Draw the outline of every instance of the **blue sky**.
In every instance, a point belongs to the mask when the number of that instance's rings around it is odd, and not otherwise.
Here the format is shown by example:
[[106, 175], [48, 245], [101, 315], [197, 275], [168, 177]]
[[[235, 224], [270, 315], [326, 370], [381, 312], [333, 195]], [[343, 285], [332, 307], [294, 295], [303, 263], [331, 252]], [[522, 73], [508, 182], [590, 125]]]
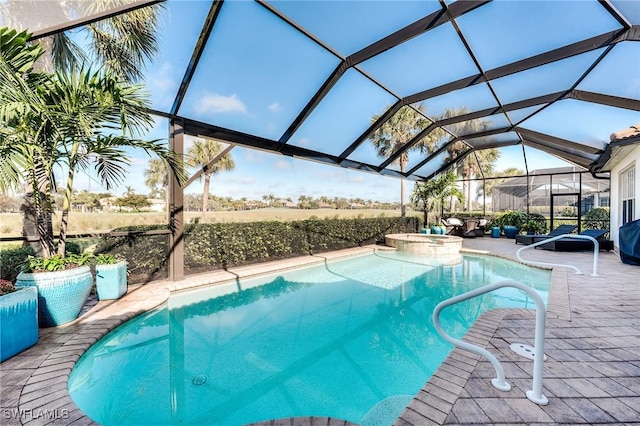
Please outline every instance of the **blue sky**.
[[[179, 114], [215, 125], [277, 140], [340, 61], [334, 54], [345, 56], [439, 8], [437, 1], [328, 1], [273, 1], [273, 5], [326, 43], [326, 49], [294, 30], [255, 2], [225, 1]], [[485, 70], [619, 28], [619, 24], [595, 1], [515, 1], [497, 0], [456, 20]], [[256, 198], [268, 193], [296, 199], [298, 195], [357, 197], [382, 201], [399, 201], [399, 180], [303, 161], [238, 147], [231, 151], [237, 169], [214, 176], [211, 193], [221, 196]], [[360, 64], [360, 68], [401, 97], [478, 72], [449, 23]], [[353, 69], [348, 71], [288, 143], [337, 155], [367, 128], [373, 115], [382, 113], [396, 98]], [[163, 15], [159, 57], [145, 69], [146, 81], [155, 109], [169, 110], [210, 4], [206, 1], [168, 1]], [[577, 101], [562, 100], [521, 125], [526, 128], [601, 148], [612, 133], [640, 121], [639, 113]], [[569, 88], [601, 52], [597, 50], [525, 72], [525, 80], [508, 76], [492, 82], [492, 87], [505, 103]], [[640, 100], [640, 43], [620, 43], [577, 88]], [[439, 115], [446, 108], [466, 108], [471, 111], [497, 105], [487, 85], [481, 84], [423, 102], [428, 114]], [[143, 185], [146, 158], [133, 152], [133, 166], [127, 184], [143, 194], [149, 190]], [[560, 167], [568, 163], [527, 147], [529, 169]], [[524, 167], [521, 147], [504, 147], [495, 168]], [[349, 158], [377, 164], [382, 161], [366, 141]], [[614, 1], [633, 20], [640, 19], [640, 2]], [[160, 119], [149, 137], [166, 138], [167, 122]], [[517, 122], [532, 111], [514, 111], [511, 118]], [[87, 188], [88, 177], [79, 177], [77, 189]], [[195, 182], [186, 192], [201, 192], [201, 183]], [[90, 189], [98, 190], [95, 180]]]

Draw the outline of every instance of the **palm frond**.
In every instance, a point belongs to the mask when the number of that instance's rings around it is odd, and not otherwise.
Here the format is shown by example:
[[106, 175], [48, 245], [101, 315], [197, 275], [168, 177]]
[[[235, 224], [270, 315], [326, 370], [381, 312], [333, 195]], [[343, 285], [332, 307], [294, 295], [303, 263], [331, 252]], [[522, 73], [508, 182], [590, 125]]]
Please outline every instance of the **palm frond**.
[[[142, 80], [145, 60], [152, 58], [157, 52], [158, 12], [163, 6], [157, 5], [149, 6], [88, 25], [87, 29], [90, 34], [95, 59], [120, 78], [130, 82]], [[96, 8], [103, 8], [109, 5], [92, 2]]]
[[23, 178], [23, 172], [27, 166], [27, 162], [20, 145], [9, 143], [6, 140], [0, 139], [0, 192], [6, 192], [9, 190], [18, 188]]
[[97, 175], [108, 191], [126, 180], [127, 172], [126, 166], [130, 165], [130, 161], [124, 150], [115, 145], [112, 145], [108, 139], [101, 139], [98, 143], [93, 145], [91, 149], [96, 166]]
[[81, 64], [87, 61], [84, 51], [65, 33], [56, 33], [53, 37], [53, 41], [50, 52], [55, 69], [68, 73], [81, 66]]

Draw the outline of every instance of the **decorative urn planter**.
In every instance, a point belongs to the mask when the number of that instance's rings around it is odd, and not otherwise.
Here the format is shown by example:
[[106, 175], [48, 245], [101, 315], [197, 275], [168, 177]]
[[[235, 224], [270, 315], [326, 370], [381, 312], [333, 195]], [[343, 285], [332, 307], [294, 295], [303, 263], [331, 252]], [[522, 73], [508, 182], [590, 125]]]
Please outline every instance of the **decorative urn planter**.
[[0, 362], [4, 361], [9, 358], [36, 344], [38, 340], [38, 295], [36, 287], [26, 287], [13, 292], [0, 296], [0, 328]]
[[99, 300], [118, 299], [127, 292], [127, 265], [126, 261], [121, 261], [114, 264], [97, 264], [95, 268], [96, 276], [96, 287]]
[[74, 268], [50, 272], [20, 273], [17, 278], [16, 287], [27, 287], [32, 286], [37, 288], [38, 296], [38, 310], [39, 324], [43, 327], [58, 326], [72, 321], [77, 318], [88, 297], [93, 285], [93, 278], [89, 266], [82, 266]]
[[503, 227], [505, 235], [508, 238], [514, 239], [516, 235], [518, 232], [518, 227], [509, 225], [506, 225]]

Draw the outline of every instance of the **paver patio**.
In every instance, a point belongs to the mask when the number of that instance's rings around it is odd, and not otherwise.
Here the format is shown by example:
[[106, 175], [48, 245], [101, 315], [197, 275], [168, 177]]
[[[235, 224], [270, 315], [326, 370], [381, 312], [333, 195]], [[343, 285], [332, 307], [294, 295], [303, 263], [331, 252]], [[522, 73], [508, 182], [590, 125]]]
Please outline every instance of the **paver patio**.
[[[523, 254], [526, 259], [575, 264], [586, 274], [578, 275], [563, 268], [555, 268], [548, 301], [543, 393], [549, 400], [548, 406], [537, 406], [523, 395], [532, 385], [532, 362], [508, 350], [509, 343], [533, 344], [535, 312], [511, 309], [496, 310], [484, 313], [464, 339], [488, 348], [503, 364], [511, 392], [499, 392], [489, 384], [495, 373], [490, 363], [467, 351], [455, 349], [397, 420], [396, 425], [462, 424], [640, 424], [640, 267], [622, 264], [615, 253], [600, 253], [600, 276], [590, 277], [592, 258], [591, 253], [560, 253], [531, 249]], [[180, 282], [156, 282], [132, 288], [126, 297], [116, 302], [99, 302], [73, 323], [65, 326], [40, 330], [40, 340], [36, 346], [0, 364], [0, 425], [93, 424], [71, 400], [67, 390], [69, 373], [84, 351], [105, 334], [129, 318], [163, 303], [171, 291], [192, 286], [265, 272], [277, 265], [272, 263], [203, 275]], [[518, 248], [512, 240], [485, 238], [464, 240], [465, 249], [480, 250], [513, 259]], [[278, 262], [277, 267], [296, 267], [303, 264], [351, 254], [372, 248], [363, 248], [325, 254], [321, 258], [307, 257]], [[288, 425], [318, 424], [329, 425], [347, 424], [339, 419], [305, 418], [280, 420], [261, 424]]]

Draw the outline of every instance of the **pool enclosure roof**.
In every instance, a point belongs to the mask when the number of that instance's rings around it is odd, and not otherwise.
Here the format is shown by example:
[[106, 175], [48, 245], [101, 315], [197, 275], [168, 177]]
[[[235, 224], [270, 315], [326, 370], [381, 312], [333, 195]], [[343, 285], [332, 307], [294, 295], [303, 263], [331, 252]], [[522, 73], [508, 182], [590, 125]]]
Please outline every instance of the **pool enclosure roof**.
[[[608, 146], [611, 134], [640, 122], [640, 2], [621, 0], [549, 1], [478, 0], [450, 1], [117, 1], [109, 2], [3, 0], [1, 24], [30, 30], [36, 39], [74, 29], [110, 16], [161, 2], [160, 53], [145, 67], [146, 84], [152, 94], [154, 113], [165, 118], [187, 135], [208, 137], [242, 146], [379, 174], [423, 181], [469, 158], [482, 163], [482, 151], [493, 147], [503, 155], [514, 156], [514, 165], [527, 171], [546, 166], [540, 154], [556, 156], [568, 163], [598, 172], [607, 161], [601, 158]], [[371, 141], [374, 134], [384, 137], [384, 125], [403, 115], [413, 121], [404, 134], [407, 144], [379, 155]], [[626, 140], [625, 145], [639, 142], [639, 137]]]

